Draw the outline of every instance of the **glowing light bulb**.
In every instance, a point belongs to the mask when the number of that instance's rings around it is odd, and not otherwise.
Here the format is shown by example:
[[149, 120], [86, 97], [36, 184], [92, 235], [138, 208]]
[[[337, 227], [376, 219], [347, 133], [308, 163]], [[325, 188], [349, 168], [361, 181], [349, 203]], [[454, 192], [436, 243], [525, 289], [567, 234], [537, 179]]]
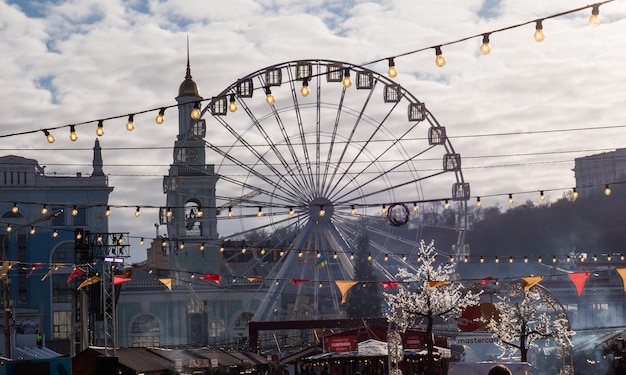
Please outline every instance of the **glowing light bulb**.
[[144, 238], [142, 237], [139, 242], [139, 243], [142, 247], [144, 244]]
[[572, 190], [572, 196], [574, 200], [578, 198], [579, 197], [579, 193], [578, 193], [576, 188], [574, 187]]
[[289, 216], [294, 216], [295, 214], [295, 212], [293, 208], [291, 207], [290, 206], [289, 212]]
[[200, 247], [198, 248], [202, 251], [206, 250], [205, 249], [205, 243], [201, 243]]
[[99, 136], [99, 137], [104, 135], [103, 122], [103, 120], [99, 120], [98, 123], [96, 131], [96, 135]]
[[74, 125], [70, 125], [70, 135], [69, 137], [71, 141], [76, 141], [78, 138], [78, 136], [75, 130], [75, 126]]
[[336, 251], [335, 251], [333, 255], [333, 259], [337, 259], [338, 257], [338, 255]]
[[533, 36], [536, 42], [541, 42], [545, 39], [545, 35], [543, 31], [542, 24], [542, 20], [538, 20], [537, 22], [536, 20], [536, 28], [535, 32]]
[[388, 260], [388, 254], [385, 254], [384, 259], [385, 262], [389, 261]]
[[543, 191], [540, 191], [540, 199], [541, 201], [545, 201], [545, 196]]
[[197, 120], [199, 119], [201, 114], [200, 109], [200, 102], [196, 102], [195, 101], [194, 106], [190, 114], [191, 118], [195, 120]]
[[388, 72], [387, 72], [390, 78], [394, 78], [397, 76], [398, 72], [393, 58], [389, 58], [388, 61], [389, 69], [388, 67]]
[[607, 196], [611, 195], [612, 191], [608, 184], [605, 185], [604, 194]]
[[325, 211], [323, 206], [320, 206], [319, 216], [321, 217], [325, 216]]
[[202, 208], [198, 208], [197, 213], [196, 211], [196, 216], [197, 218], [201, 218], [203, 217], [203, 213]]
[[353, 204], [351, 207], [351, 215], [356, 215], [357, 212], [355, 207]]
[[58, 237], [58, 231], [55, 229], [52, 234], [53, 239], [54, 238]]
[[53, 143], [55, 142], [55, 138], [48, 130], [44, 129], [43, 130], [43, 131], [47, 139], [48, 143]]
[[164, 118], [165, 108], [161, 108], [159, 111], [159, 112], [155, 118], [156, 125], [157, 124], [163, 124], [164, 120]]
[[449, 201], [447, 200], [445, 200], [444, 205], [444, 209], [449, 209], [450, 207]]
[[310, 90], [308, 84], [308, 79], [304, 79], [302, 85], [302, 87], [300, 91], [301, 95], [305, 97], [309, 95], [310, 94]]
[[419, 208], [416, 202], [415, 204], [414, 202], [413, 206], [413, 210], [414, 212], [418, 212], [419, 210]]
[[14, 202], [12, 209], [11, 207], [11, 212], [15, 214], [18, 213], [19, 209], [16, 202], [15, 204]]
[[29, 233], [29, 234], [34, 235], [35, 233], [35, 228], [31, 226]]
[[368, 259], [367, 257], [368, 261], [370, 261], [372, 260], [372, 256], [370, 252], [368, 255]]
[[109, 206], [108, 205], [105, 211], [105, 216], [107, 216], [107, 217], [111, 215], [111, 210]]
[[171, 208], [168, 207], [166, 211], [166, 216], [167, 218], [171, 218], [173, 216], [173, 212], [172, 212]]
[[387, 213], [387, 209], [385, 204], [383, 204], [381, 210], [381, 212], [383, 215]]
[[12, 228], [11, 224], [7, 224], [6, 231], [10, 233], [11, 232], [13, 228]]
[[233, 94], [231, 94], [229, 102], [229, 107], [228, 107], [230, 112], [236, 112], [238, 108], [236, 102], [235, 95]]
[[437, 46], [436, 48], [435, 46], [435, 51], [436, 57], [435, 62], [438, 67], [442, 67], [445, 66], [446, 62], [446, 60], [443, 56], [441, 48], [441, 46]]
[[477, 197], [476, 200], [476, 207], [480, 208], [482, 204], [481, 201], [480, 197]]
[[229, 207], [228, 210], [227, 214], [228, 218], [232, 218], [233, 216], [232, 207]]
[[137, 217], [139, 217], [141, 215], [140, 208], [141, 207], [137, 207], [135, 213], [133, 214]]
[[599, 14], [599, 6], [598, 4], [594, 4], [592, 8], [592, 13], [589, 19], [589, 22], [591, 26], [596, 26], [600, 25], [601, 22]]
[[44, 204], [40, 212], [41, 212], [42, 215], [46, 215], [48, 213], [48, 209], [46, 204]]
[[482, 43], [480, 47], [480, 51], [482, 55], [488, 55], [491, 51], [491, 49], [489, 43], [490, 42], [489, 37], [491, 35], [487, 34], [484, 34], [483, 37]]
[[72, 216], [76, 216], [78, 215], [78, 211], [77, 206], [73, 206], [71, 213]]
[[257, 217], [259, 217], [263, 216], [263, 212], [261, 207], [259, 207], [257, 213]]
[[265, 88], [266, 98], [266, 103], [269, 105], [274, 105], [275, 103], [275, 98], [272, 93], [269, 87], [267, 87]]
[[185, 248], [185, 244], [183, 240], [179, 245], [179, 249], [182, 250]]
[[349, 68], [345, 68], [344, 71], [344, 77], [342, 81], [342, 84], [344, 88], [349, 88], [352, 84], [352, 82], [350, 76], [350, 72]]
[[134, 119], [134, 115], [130, 114], [132, 115], [129, 115], [128, 121], [126, 125], [126, 129], [129, 131], [133, 131], [135, 128]]
[[514, 203], [514, 200], [512, 194], [509, 194], [508, 200], [508, 204], [510, 204], [510, 205]]

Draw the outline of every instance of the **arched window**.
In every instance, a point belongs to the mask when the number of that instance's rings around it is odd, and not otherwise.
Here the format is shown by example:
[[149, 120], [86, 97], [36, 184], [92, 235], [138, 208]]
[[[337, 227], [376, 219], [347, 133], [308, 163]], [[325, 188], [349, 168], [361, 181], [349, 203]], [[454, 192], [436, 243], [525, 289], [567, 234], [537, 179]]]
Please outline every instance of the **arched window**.
[[156, 347], [160, 345], [160, 325], [158, 321], [153, 315], [143, 314], [134, 319], [131, 327], [132, 339], [132, 347]]
[[188, 236], [201, 236], [202, 232], [201, 217], [197, 216], [200, 209], [200, 204], [196, 201], [189, 201], [185, 203], [185, 234]]

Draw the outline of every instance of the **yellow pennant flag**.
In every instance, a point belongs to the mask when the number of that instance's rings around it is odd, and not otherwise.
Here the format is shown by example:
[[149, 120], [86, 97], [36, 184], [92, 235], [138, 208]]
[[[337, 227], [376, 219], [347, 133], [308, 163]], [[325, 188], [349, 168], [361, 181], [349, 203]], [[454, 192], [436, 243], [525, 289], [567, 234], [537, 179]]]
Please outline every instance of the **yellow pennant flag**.
[[50, 276], [50, 275], [53, 271], [57, 271], [57, 270], [64, 265], [60, 264], [53, 264], [55, 265], [50, 266], [49, 271], [42, 277], [41, 281], [43, 281]]
[[97, 283], [103, 280], [102, 279], [102, 278], [96, 275], [85, 280], [78, 286], [77, 290], [81, 290], [83, 287]]
[[622, 279], [624, 286], [624, 291], [626, 291], [626, 268], [617, 268], [616, 270], [619, 274]]
[[528, 276], [530, 277], [525, 277], [521, 278], [524, 280], [524, 291], [527, 291], [532, 287], [538, 283], [543, 279], [543, 276]]
[[265, 278], [261, 276], [244, 276], [247, 280], [251, 282], [263, 280]]
[[158, 280], [162, 283], [171, 291], [172, 289], [172, 279], [170, 278], [159, 278]]
[[442, 286], [449, 285], [452, 283], [449, 281], [428, 281], [428, 286], [429, 288]]
[[0, 269], [0, 277], [2, 278], [6, 277], [6, 276], [8, 272], [13, 266], [14, 265], [19, 263], [16, 261], [4, 261]]
[[345, 281], [337, 280], [335, 282], [342, 294], [342, 299], [341, 303], [344, 304], [346, 301], [347, 293], [349, 289], [357, 283], [356, 281]]

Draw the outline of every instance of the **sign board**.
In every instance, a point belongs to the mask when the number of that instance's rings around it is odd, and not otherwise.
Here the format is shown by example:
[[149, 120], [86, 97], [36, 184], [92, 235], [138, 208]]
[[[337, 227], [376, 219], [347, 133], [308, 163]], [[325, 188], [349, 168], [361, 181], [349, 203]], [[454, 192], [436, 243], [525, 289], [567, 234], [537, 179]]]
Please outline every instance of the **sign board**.
[[357, 351], [357, 341], [356, 336], [350, 336], [336, 337], [330, 336], [326, 338], [326, 352], [340, 352]]

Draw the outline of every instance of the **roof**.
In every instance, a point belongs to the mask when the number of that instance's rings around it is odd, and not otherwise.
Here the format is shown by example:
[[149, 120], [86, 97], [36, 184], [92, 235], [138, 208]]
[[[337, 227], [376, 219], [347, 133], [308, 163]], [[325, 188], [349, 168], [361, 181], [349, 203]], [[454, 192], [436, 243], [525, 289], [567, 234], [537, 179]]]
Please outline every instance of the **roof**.
[[258, 354], [251, 352], [232, 352], [222, 351], [225, 353], [241, 361], [237, 364], [241, 364], [245, 362], [255, 365], [263, 365], [268, 363], [266, 358]]
[[[141, 372], [158, 371], [167, 370], [173, 367], [171, 362], [166, 359], [161, 357], [150, 350], [146, 348], [133, 347], [131, 348], [116, 348], [116, 355], [118, 358], [118, 363], [137, 372], [137, 373]], [[103, 356], [105, 352], [104, 348], [98, 347], [91, 347], [86, 350], [92, 350], [101, 354]]]

